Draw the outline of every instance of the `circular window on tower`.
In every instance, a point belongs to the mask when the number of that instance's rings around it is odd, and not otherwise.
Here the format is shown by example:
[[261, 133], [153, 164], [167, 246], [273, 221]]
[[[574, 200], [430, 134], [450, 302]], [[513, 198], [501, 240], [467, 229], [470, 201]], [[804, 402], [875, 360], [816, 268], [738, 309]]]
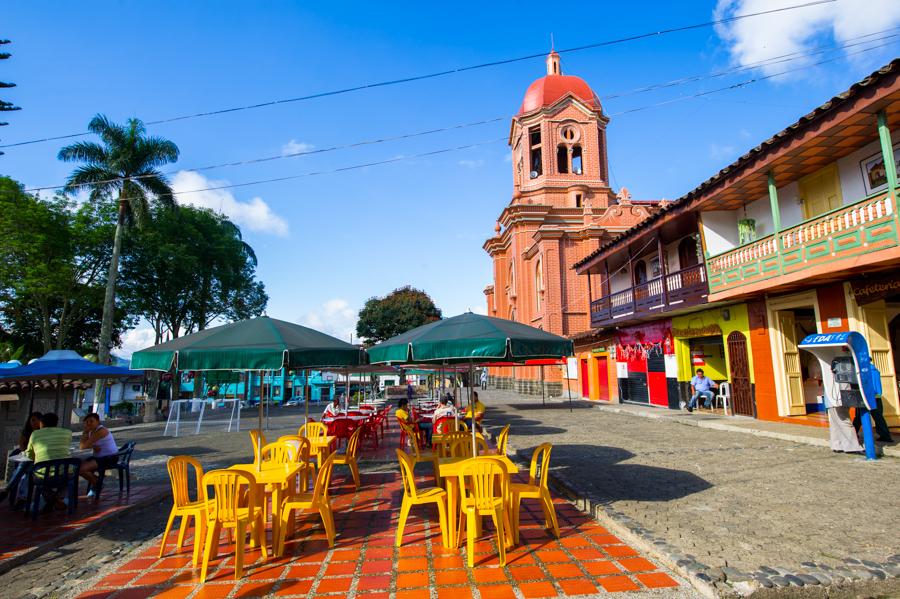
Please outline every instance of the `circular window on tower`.
[[560, 136], [563, 141], [568, 144], [573, 144], [579, 141], [581, 132], [577, 126], [572, 124], [565, 124], [560, 127]]

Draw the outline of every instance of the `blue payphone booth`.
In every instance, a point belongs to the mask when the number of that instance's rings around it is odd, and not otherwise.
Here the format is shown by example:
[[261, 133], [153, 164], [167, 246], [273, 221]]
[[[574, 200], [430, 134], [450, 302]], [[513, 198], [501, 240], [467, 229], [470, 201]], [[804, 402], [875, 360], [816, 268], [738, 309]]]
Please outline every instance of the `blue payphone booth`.
[[862, 409], [861, 426], [863, 433], [866, 460], [873, 460], [877, 458], [869, 410], [876, 409], [876, 396], [881, 394], [881, 377], [879, 372], [871, 362], [867, 344], [863, 336], [857, 332], [842, 332], [826, 334], [812, 334], [804, 338], [798, 347], [811, 353], [819, 360], [827, 408], [853, 408]]

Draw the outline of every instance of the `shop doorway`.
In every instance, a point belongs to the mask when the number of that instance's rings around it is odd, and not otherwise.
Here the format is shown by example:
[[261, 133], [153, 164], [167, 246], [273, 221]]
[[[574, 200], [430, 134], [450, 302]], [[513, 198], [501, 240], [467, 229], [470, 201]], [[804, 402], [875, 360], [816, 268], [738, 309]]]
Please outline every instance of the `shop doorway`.
[[597, 375], [596, 379], [597, 389], [597, 399], [604, 401], [610, 401], [609, 384], [608, 359], [605, 355], [600, 357], [596, 357]]
[[804, 308], [780, 310], [775, 313], [776, 322], [782, 341], [780, 358], [785, 386], [787, 405], [789, 415], [803, 415], [824, 412], [822, 379], [821, 370], [815, 356], [798, 348], [798, 344], [806, 336], [817, 332], [816, 316], [814, 308]]
[[900, 370], [900, 308], [900, 295], [893, 295], [850, 309], [851, 315], [855, 315], [856, 327], [866, 338], [873, 364], [881, 373], [884, 414], [890, 426], [897, 426], [900, 422], [900, 402], [898, 402], [898, 379], [897, 374]]
[[730, 379], [732, 411], [735, 415], [754, 416], [753, 402], [746, 337], [740, 331], [733, 331], [727, 338], [728, 355]]

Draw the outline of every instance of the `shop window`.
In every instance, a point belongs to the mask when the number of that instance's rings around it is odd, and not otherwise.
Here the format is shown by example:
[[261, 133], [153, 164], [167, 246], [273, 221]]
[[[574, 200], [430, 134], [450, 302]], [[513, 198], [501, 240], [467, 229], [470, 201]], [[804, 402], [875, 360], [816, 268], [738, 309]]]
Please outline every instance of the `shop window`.
[[559, 145], [557, 149], [557, 167], [558, 173], [562, 174], [566, 174], [569, 172], [568, 161], [568, 151], [567, 147], [563, 145]]
[[529, 130], [530, 162], [530, 178], [534, 179], [542, 175], [542, 166], [541, 135], [540, 127], [535, 127]]
[[577, 175], [581, 175], [583, 173], [582, 162], [582, 150], [580, 146], [577, 145], [572, 148], [572, 172]]

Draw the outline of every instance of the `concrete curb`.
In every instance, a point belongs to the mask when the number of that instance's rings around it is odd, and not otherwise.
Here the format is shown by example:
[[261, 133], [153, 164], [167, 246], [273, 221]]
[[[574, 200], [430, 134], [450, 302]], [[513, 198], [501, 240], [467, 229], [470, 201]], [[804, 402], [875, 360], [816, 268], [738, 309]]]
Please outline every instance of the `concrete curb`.
[[135, 509], [142, 508], [158, 502], [171, 491], [160, 487], [159, 492], [150, 495], [132, 504], [123, 509], [114, 511], [99, 518], [84, 527], [70, 531], [7, 560], [0, 565], [0, 575], [8, 572], [23, 563], [31, 561], [51, 550], [79, 539], [93, 532], [99, 528], [124, 516]]
[[[591, 407], [606, 412], [663, 421], [700, 428], [745, 434], [820, 447], [830, 448], [829, 440], [802, 435], [755, 429], [732, 425], [718, 420], [692, 419], [686, 417], [674, 416], [667, 410], [658, 414], [650, 412], [628, 410], [616, 406], [591, 403]], [[890, 446], [880, 445], [884, 457], [900, 457], [900, 446]]]

